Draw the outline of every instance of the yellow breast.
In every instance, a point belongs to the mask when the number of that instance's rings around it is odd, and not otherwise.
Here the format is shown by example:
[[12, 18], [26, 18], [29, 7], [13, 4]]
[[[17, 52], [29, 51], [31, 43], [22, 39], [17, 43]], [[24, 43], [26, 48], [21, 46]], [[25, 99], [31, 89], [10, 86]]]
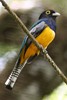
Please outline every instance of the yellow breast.
[[[51, 29], [49, 27], [45, 27], [47, 28], [42, 31], [42, 33], [35, 39], [45, 48], [52, 42], [55, 36], [55, 32]], [[25, 60], [31, 56], [33, 56], [40, 51], [38, 49], [35, 45], [36, 44], [31, 43], [31, 44], [28, 48], [25, 54], [24, 60]]]

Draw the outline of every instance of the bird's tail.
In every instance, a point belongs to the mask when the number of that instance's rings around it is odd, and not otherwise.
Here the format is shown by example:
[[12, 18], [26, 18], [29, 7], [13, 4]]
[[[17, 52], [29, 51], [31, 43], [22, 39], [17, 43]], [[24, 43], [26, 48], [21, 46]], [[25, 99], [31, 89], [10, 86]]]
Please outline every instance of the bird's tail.
[[13, 69], [10, 75], [5, 83], [6, 87], [6, 88], [11, 89], [12, 89], [20, 73], [24, 67], [27, 63], [27, 59], [22, 65], [18, 65], [17, 67], [17, 62]]

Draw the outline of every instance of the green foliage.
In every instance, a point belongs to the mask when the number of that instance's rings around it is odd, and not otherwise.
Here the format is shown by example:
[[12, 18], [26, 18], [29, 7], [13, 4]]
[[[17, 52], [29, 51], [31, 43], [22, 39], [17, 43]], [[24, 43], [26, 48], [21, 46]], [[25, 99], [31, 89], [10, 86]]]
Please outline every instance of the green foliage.
[[[13, 50], [17, 50], [18, 48], [18, 46], [16, 45], [8, 44], [4, 43], [0, 43], [0, 56], [1, 56], [7, 52]], [[20, 48], [20, 47], [19, 46], [19, 48]]]
[[62, 84], [57, 88], [48, 96], [44, 97], [43, 100], [67, 100], [67, 85], [64, 83]]

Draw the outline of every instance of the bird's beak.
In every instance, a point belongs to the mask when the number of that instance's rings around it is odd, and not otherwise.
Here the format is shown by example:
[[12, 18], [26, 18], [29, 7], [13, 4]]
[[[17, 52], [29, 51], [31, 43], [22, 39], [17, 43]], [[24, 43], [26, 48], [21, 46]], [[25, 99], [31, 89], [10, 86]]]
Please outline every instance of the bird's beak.
[[60, 16], [60, 13], [56, 12], [51, 15], [55, 16]]

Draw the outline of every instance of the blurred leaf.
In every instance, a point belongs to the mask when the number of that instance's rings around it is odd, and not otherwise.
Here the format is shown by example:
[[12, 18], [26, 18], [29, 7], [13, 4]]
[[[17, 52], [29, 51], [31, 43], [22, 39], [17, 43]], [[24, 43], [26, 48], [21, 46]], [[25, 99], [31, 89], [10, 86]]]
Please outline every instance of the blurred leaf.
[[11, 44], [1, 43], [0, 44], [0, 56], [4, 55], [6, 52], [13, 50], [18, 50], [16, 49], [21, 48], [19, 46]]
[[62, 84], [57, 88], [48, 96], [44, 97], [43, 100], [67, 100], [67, 85], [64, 83]]

